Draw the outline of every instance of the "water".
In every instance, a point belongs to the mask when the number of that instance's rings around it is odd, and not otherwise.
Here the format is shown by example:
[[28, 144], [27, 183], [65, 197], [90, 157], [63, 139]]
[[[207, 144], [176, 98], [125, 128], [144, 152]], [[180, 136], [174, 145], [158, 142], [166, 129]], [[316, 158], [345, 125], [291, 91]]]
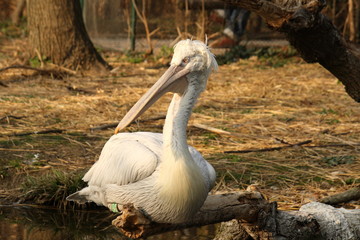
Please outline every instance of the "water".
[[[121, 240], [130, 239], [120, 234], [111, 224], [111, 221], [117, 216], [106, 210], [93, 210], [61, 211], [56, 209], [46, 208], [40, 208], [32, 206], [0, 206], [0, 240], [91, 240], [99, 239], [106, 240]], [[161, 239], [165, 240], [191, 240], [195, 239], [203, 240], [214, 239], [216, 227], [214, 225], [204, 226], [205, 227], [187, 229], [174, 231], [152, 236], [147, 238], [149, 240]]]

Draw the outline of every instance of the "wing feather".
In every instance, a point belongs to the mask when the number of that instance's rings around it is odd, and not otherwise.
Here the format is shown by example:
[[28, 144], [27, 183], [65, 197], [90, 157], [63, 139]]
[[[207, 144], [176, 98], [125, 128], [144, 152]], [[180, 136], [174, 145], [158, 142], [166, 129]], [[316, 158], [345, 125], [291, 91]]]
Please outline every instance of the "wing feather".
[[112, 136], [105, 145], [98, 160], [85, 175], [83, 181], [88, 182], [89, 186], [94, 185], [101, 187], [107, 184], [113, 184], [122, 185], [135, 182], [143, 179], [151, 175], [155, 170], [161, 158], [161, 134], [151, 133], [140, 132], [136, 133], [122, 133]]

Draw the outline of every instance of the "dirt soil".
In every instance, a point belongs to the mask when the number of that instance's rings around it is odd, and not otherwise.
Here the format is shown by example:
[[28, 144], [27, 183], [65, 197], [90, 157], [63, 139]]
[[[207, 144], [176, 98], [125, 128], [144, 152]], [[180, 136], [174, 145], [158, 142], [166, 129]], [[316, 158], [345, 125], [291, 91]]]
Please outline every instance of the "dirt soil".
[[[253, 183], [271, 201], [277, 201], [281, 209], [297, 209], [304, 204], [351, 188], [360, 183], [360, 104], [353, 101], [346, 93], [342, 84], [318, 64], [307, 64], [296, 56], [282, 66], [274, 65], [270, 61], [253, 57], [223, 66], [210, 77], [207, 88], [196, 105], [188, 128], [188, 142], [202, 153], [213, 165], [217, 172], [217, 182], [213, 192], [222, 192], [243, 190]], [[23, 69], [10, 69], [0, 73], [0, 198], [5, 197], [18, 188], [24, 176], [42, 174], [55, 169], [70, 171], [89, 168], [97, 159], [105, 142], [113, 133], [114, 127], [102, 130], [90, 130], [94, 127], [118, 122], [126, 112], [166, 70], [166, 60], [135, 64], [125, 60], [121, 53], [105, 52], [104, 57], [116, 70], [104, 76], [91, 75], [87, 76], [62, 74], [61, 76]], [[126, 131], [146, 131], [161, 132], [164, 119], [148, 120], [164, 116], [171, 96], [167, 95], [144, 114], [141, 121], [128, 127]], [[22, 39], [3, 41], [0, 53], [0, 69], [14, 64], [23, 64], [27, 58], [25, 48], [27, 43]], [[350, 208], [360, 208], [360, 202], [355, 201], [345, 205]], [[245, 153], [226, 153], [239, 150], [250, 150]], [[281, 149], [271, 151], [275, 146]]]

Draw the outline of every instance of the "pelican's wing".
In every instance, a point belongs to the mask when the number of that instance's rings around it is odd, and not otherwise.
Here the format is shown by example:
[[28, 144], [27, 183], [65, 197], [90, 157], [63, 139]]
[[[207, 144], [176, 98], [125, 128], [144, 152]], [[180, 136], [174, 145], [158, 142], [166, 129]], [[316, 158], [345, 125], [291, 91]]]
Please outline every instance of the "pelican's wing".
[[162, 139], [161, 134], [141, 132], [135, 133], [122, 133], [112, 136], [105, 145], [98, 160], [85, 175], [83, 179], [90, 186], [96, 186], [101, 187], [107, 184], [112, 184], [123, 185], [141, 180], [151, 175], [155, 170], [158, 164], [160, 158]]
[[215, 183], [216, 177], [216, 173], [214, 169], [210, 163], [204, 159], [200, 152], [199, 152], [194, 148], [191, 146], [189, 146], [189, 150], [191, 155], [195, 162], [200, 168], [202, 174], [207, 183], [209, 191], [213, 188]]

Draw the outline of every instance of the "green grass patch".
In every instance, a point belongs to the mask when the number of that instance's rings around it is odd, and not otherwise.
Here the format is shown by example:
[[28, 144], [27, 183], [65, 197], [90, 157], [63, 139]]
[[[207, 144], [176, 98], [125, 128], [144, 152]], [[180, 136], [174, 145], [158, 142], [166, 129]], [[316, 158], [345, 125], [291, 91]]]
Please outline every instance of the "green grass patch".
[[209, 132], [204, 133], [202, 136], [204, 137], [203, 140], [203, 144], [208, 145], [212, 143], [213, 141], [217, 140], [218, 136], [217, 134]]
[[221, 112], [220, 114], [221, 109], [216, 109], [212, 107], [203, 105], [202, 105], [195, 107], [193, 110], [194, 113], [199, 113], [204, 114], [208, 116], [214, 117], [218, 117], [221, 116]]
[[333, 114], [338, 115], [338, 112], [334, 110], [329, 108], [329, 109], [324, 108], [318, 113], [321, 114], [326, 114], [324, 115]]
[[294, 117], [281, 117], [283, 118], [278, 118], [279, 121], [286, 123], [288, 123], [296, 120], [296, 118]]
[[360, 184], [360, 178], [347, 178], [349, 179], [345, 179], [345, 182], [347, 185]]
[[173, 48], [165, 45], [161, 47], [160, 52], [157, 57], [158, 58], [168, 58], [170, 59], [172, 57], [174, 50]]
[[315, 176], [311, 179], [315, 182], [319, 182], [320, 183], [325, 181], [327, 180], [319, 176]]
[[356, 160], [355, 156], [349, 155], [346, 155], [342, 156], [338, 156], [326, 157], [322, 158], [322, 162], [329, 166], [336, 166], [346, 164], [352, 164]]
[[8, 161], [8, 167], [17, 168], [21, 167], [21, 160], [17, 159], [13, 159], [13, 160]]
[[65, 172], [57, 170], [54, 170], [49, 173], [41, 176], [28, 176], [20, 186], [22, 194], [22, 200], [25, 202], [31, 202], [36, 204], [51, 205], [63, 208], [65, 208], [67, 205], [66, 197], [72, 193], [86, 186], [86, 184], [82, 180], [84, 173], [83, 171], [75, 172]]
[[250, 108], [249, 109], [245, 109], [240, 111], [241, 114], [249, 114], [253, 113], [254, 110]]
[[325, 123], [329, 125], [332, 125], [340, 123], [341, 121], [337, 119], [325, 119]]
[[257, 68], [272, 67], [276, 68], [278, 67], [282, 67], [288, 63], [293, 61], [293, 57], [298, 55], [295, 49], [291, 47], [273, 47], [255, 48], [248, 48], [245, 46], [236, 46], [225, 52], [223, 55], [217, 56], [217, 61], [219, 65], [228, 64], [233, 62], [237, 62], [240, 59], [247, 59], [253, 56], [258, 57], [258, 63]]
[[244, 162], [247, 160], [238, 155], [234, 155], [230, 154], [226, 156], [226, 159], [230, 161], [231, 162]]
[[219, 65], [229, 64], [230, 63], [238, 61], [240, 59], [246, 59], [255, 54], [253, 49], [248, 49], [244, 46], [235, 46], [227, 51], [222, 55], [218, 55], [216, 58], [217, 61]]
[[11, 21], [7, 20], [8, 21], [1, 21], [0, 24], [0, 32], [1, 32], [8, 38], [17, 38], [22, 37], [27, 35], [27, 26], [26, 19], [24, 18], [22, 18], [20, 22], [19, 26], [14, 25]]
[[124, 55], [124, 59], [126, 62], [135, 63], [135, 64], [138, 63], [144, 62], [146, 60], [146, 56], [144, 52], [135, 52], [129, 51]]

